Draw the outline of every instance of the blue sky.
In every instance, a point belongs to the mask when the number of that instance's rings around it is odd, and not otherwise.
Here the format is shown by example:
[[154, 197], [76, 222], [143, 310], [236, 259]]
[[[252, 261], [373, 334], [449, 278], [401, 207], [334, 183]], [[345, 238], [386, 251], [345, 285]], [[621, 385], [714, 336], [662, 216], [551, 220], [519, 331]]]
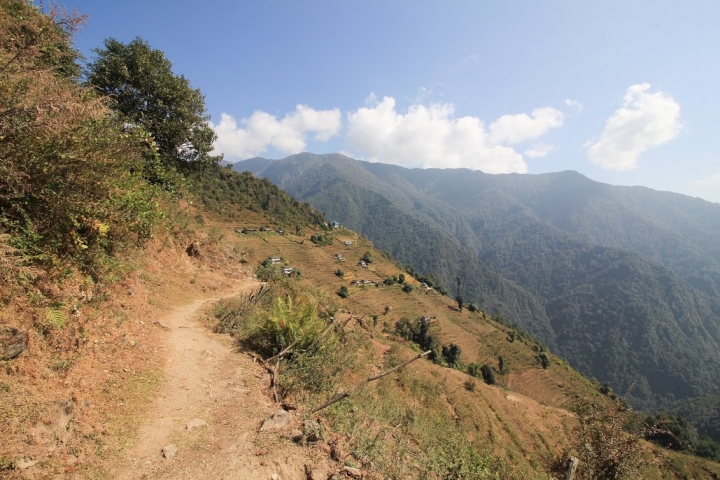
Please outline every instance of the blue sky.
[[121, 2], [67, 0], [63, 5], [89, 15], [89, 23], [76, 37], [76, 45], [88, 58], [107, 36], [126, 42], [138, 35], [166, 54], [174, 68], [205, 94], [207, 109], [220, 138], [215, 146], [231, 161], [257, 156], [280, 158], [300, 151], [345, 153], [355, 158], [414, 167], [468, 167], [490, 172], [539, 173], [571, 169], [610, 184], [639, 185], [720, 201], [720, 138], [717, 119], [720, 108], [720, 2], [714, 1], [480, 1], [248, 1], [126, 0]]

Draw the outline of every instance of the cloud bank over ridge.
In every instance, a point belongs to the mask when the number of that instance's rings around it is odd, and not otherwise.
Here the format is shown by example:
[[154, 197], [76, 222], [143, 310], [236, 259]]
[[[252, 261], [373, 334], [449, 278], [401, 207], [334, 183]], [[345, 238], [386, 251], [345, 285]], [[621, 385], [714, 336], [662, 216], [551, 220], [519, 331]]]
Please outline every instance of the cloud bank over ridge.
[[[553, 129], [563, 126], [564, 113], [549, 106], [535, 109], [529, 114], [523, 113], [502, 116], [486, 127], [482, 119], [473, 116], [455, 117], [455, 107], [451, 104], [435, 103], [428, 105], [413, 102], [404, 113], [397, 110], [395, 98], [387, 96], [380, 100], [372, 93], [368, 98], [365, 106], [346, 113], [347, 126], [342, 140], [351, 150], [367, 160], [412, 167], [433, 168], [463, 168], [478, 169], [488, 173], [527, 173], [528, 167], [522, 154], [514, 148], [517, 144], [538, 139]], [[220, 122], [212, 126], [218, 136], [214, 152], [225, 154], [226, 159], [231, 161], [249, 158], [263, 153], [271, 147], [285, 154], [299, 153], [306, 149], [308, 136], [312, 135], [315, 140], [325, 142], [340, 134], [342, 127], [342, 116], [339, 109], [317, 110], [305, 105], [298, 105], [295, 110], [281, 119], [259, 110], [250, 117], [239, 122], [229, 114], [222, 113]], [[553, 147], [540, 142], [525, 150], [526, 158], [539, 158], [551, 152]]]
[[340, 109], [326, 110], [317, 110], [304, 105], [297, 105], [296, 109], [280, 120], [271, 114], [258, 110], [249, 118], [241, 120], [240, 124], [229, 114], [223, 113], [219, 125], [211, 124], [218, 137], [215, 143], [215, 153], [223, 153], [227, 160], [240, 160], [256, 156], [264, 152], [270, 147], [287, 154], [297, 153], [305, 150], [307, 135], [313, 133], [315, 139], [324, 142], [339, 134], [342, 123]]

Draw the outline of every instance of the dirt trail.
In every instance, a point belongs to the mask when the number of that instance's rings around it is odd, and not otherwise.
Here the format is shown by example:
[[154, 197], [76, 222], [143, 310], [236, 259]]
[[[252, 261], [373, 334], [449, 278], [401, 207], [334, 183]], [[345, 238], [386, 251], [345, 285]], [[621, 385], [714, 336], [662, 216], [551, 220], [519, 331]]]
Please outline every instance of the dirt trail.
[[[305, 479], [305, 465], [318, 465], [311, 457], [313, 451], [296, 445], [288, 438], [290, 429], [299, 425], [299, 418], [282, 431], [258, 432], [261, 422], [279, 408], [270, 401], [268, 394], [268, 380], [266, 372], [247, 355], [239, 353], [228, 336], [210, 332], [209, 328], [198, 320], [201, 312], [220, 298], [230, 296], [226, 294], [213, 299], [197, 300], [178, 309], [159, 321], [168, 330], [163, 348], [166, 352], [165, 380], [153, 405], [144, 417], [135, 445], [127, 452], [125, 465], [114, 475], [122, 479], [155, 478], [279, 479], [284, 480]], [[169, 444], [174, 444], [178, 451], [171, 459], [163, 458], [162, 449]], [[250, 290], [257, 284], [249, 282], [233, 293]], [[187, 428], [193, 420], [201, 426]]]

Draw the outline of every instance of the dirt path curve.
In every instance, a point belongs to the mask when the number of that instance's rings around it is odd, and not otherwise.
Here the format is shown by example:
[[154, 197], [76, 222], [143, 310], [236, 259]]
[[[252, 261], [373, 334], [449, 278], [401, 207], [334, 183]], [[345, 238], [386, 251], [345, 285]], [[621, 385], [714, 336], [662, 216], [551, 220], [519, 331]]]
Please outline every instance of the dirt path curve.
[[[292, 443], [287, 437], [291, 426], [280, 432], [258, 432], [261, 421], [278, 409], [269, 399], [267, 373], [248, 356], [239, 353], [228, 335], [214, 334], [197, 317], [222, 297], [228, 297], [256, 287], [257, 283], [248, 282], [232, 293], [209, 299], [197, 300], [178, 309], [159, 321], [167, 330], [164, 348], [166, 356], [165, 378], [154, 403], [143, 420], [136, 444], [127, 452], [125, 464], [115, 476], [121, 479], [156, 478], [270, 479], [293, 480], [305, 479], [305, 464], [314, 464], [309, 451]], [[178, 451], [172, 458], [163, 458], [162, 448], [173, 443]]]

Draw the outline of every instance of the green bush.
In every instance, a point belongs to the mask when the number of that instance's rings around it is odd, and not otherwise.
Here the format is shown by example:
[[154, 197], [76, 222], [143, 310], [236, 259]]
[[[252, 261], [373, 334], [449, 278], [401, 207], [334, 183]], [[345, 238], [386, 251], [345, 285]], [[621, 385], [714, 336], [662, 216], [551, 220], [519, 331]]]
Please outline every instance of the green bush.
[[343, 285], [344, 286], [341, 286], [337, 292], [337, 295], [341, 297], [342, 298], [348, 298], [349, 296], [349, 291], [347, 287]]
[[412, 284], [404, 284], [402, 291], [409, 294], [410, 293], [414, 290], [414, 288]]
[[480, 365], [476, 363], [472, 363], [467, 366], [467, 371], [468, 375], [469, 375], [476, 378], [480, 378], [481, 376]]
[[271, 259], [267, 257], [255, 270], [255, 274], [258, 280], [267, 282], [278, 279], [282, 277], [282, 272], [280, 266], [273, 263]]
[[452, 367], [456, 367], [460, 365], [461, 348], [457, 344], [452, 343], [446, 346], [442, 346], [442, 356], [445, 361], [448, 365]]
[[319, 246], [327, 246], [332, 245], [333, 241], [333, 236], [329, 233], [319, 233], [311, 236], [310, 239], [313, 243]]
[[542, 351], [536, 357], [539, 364], [541, 365], [543, 369], [547, 369], [550, 365], [551, 363], [549, 355], [546, 352]]
[[495, 385], [496, 381], [494, 372], [491, 366], [484, 364], [480, 369], [481, 375], [486, 384], [491, 385]]
[[300, 351], [308, 348], [327, 325], [319, 313], [317, 301], [307, 296], [294, 296], [289, 295], [284, 299], [279, 297], [275, 298], [270, 308], [261, 310], [257, 313], [251, 329], [241, 341], [244, 346], [257, 352], [267, 359], [295, 343], [294, 349]]

